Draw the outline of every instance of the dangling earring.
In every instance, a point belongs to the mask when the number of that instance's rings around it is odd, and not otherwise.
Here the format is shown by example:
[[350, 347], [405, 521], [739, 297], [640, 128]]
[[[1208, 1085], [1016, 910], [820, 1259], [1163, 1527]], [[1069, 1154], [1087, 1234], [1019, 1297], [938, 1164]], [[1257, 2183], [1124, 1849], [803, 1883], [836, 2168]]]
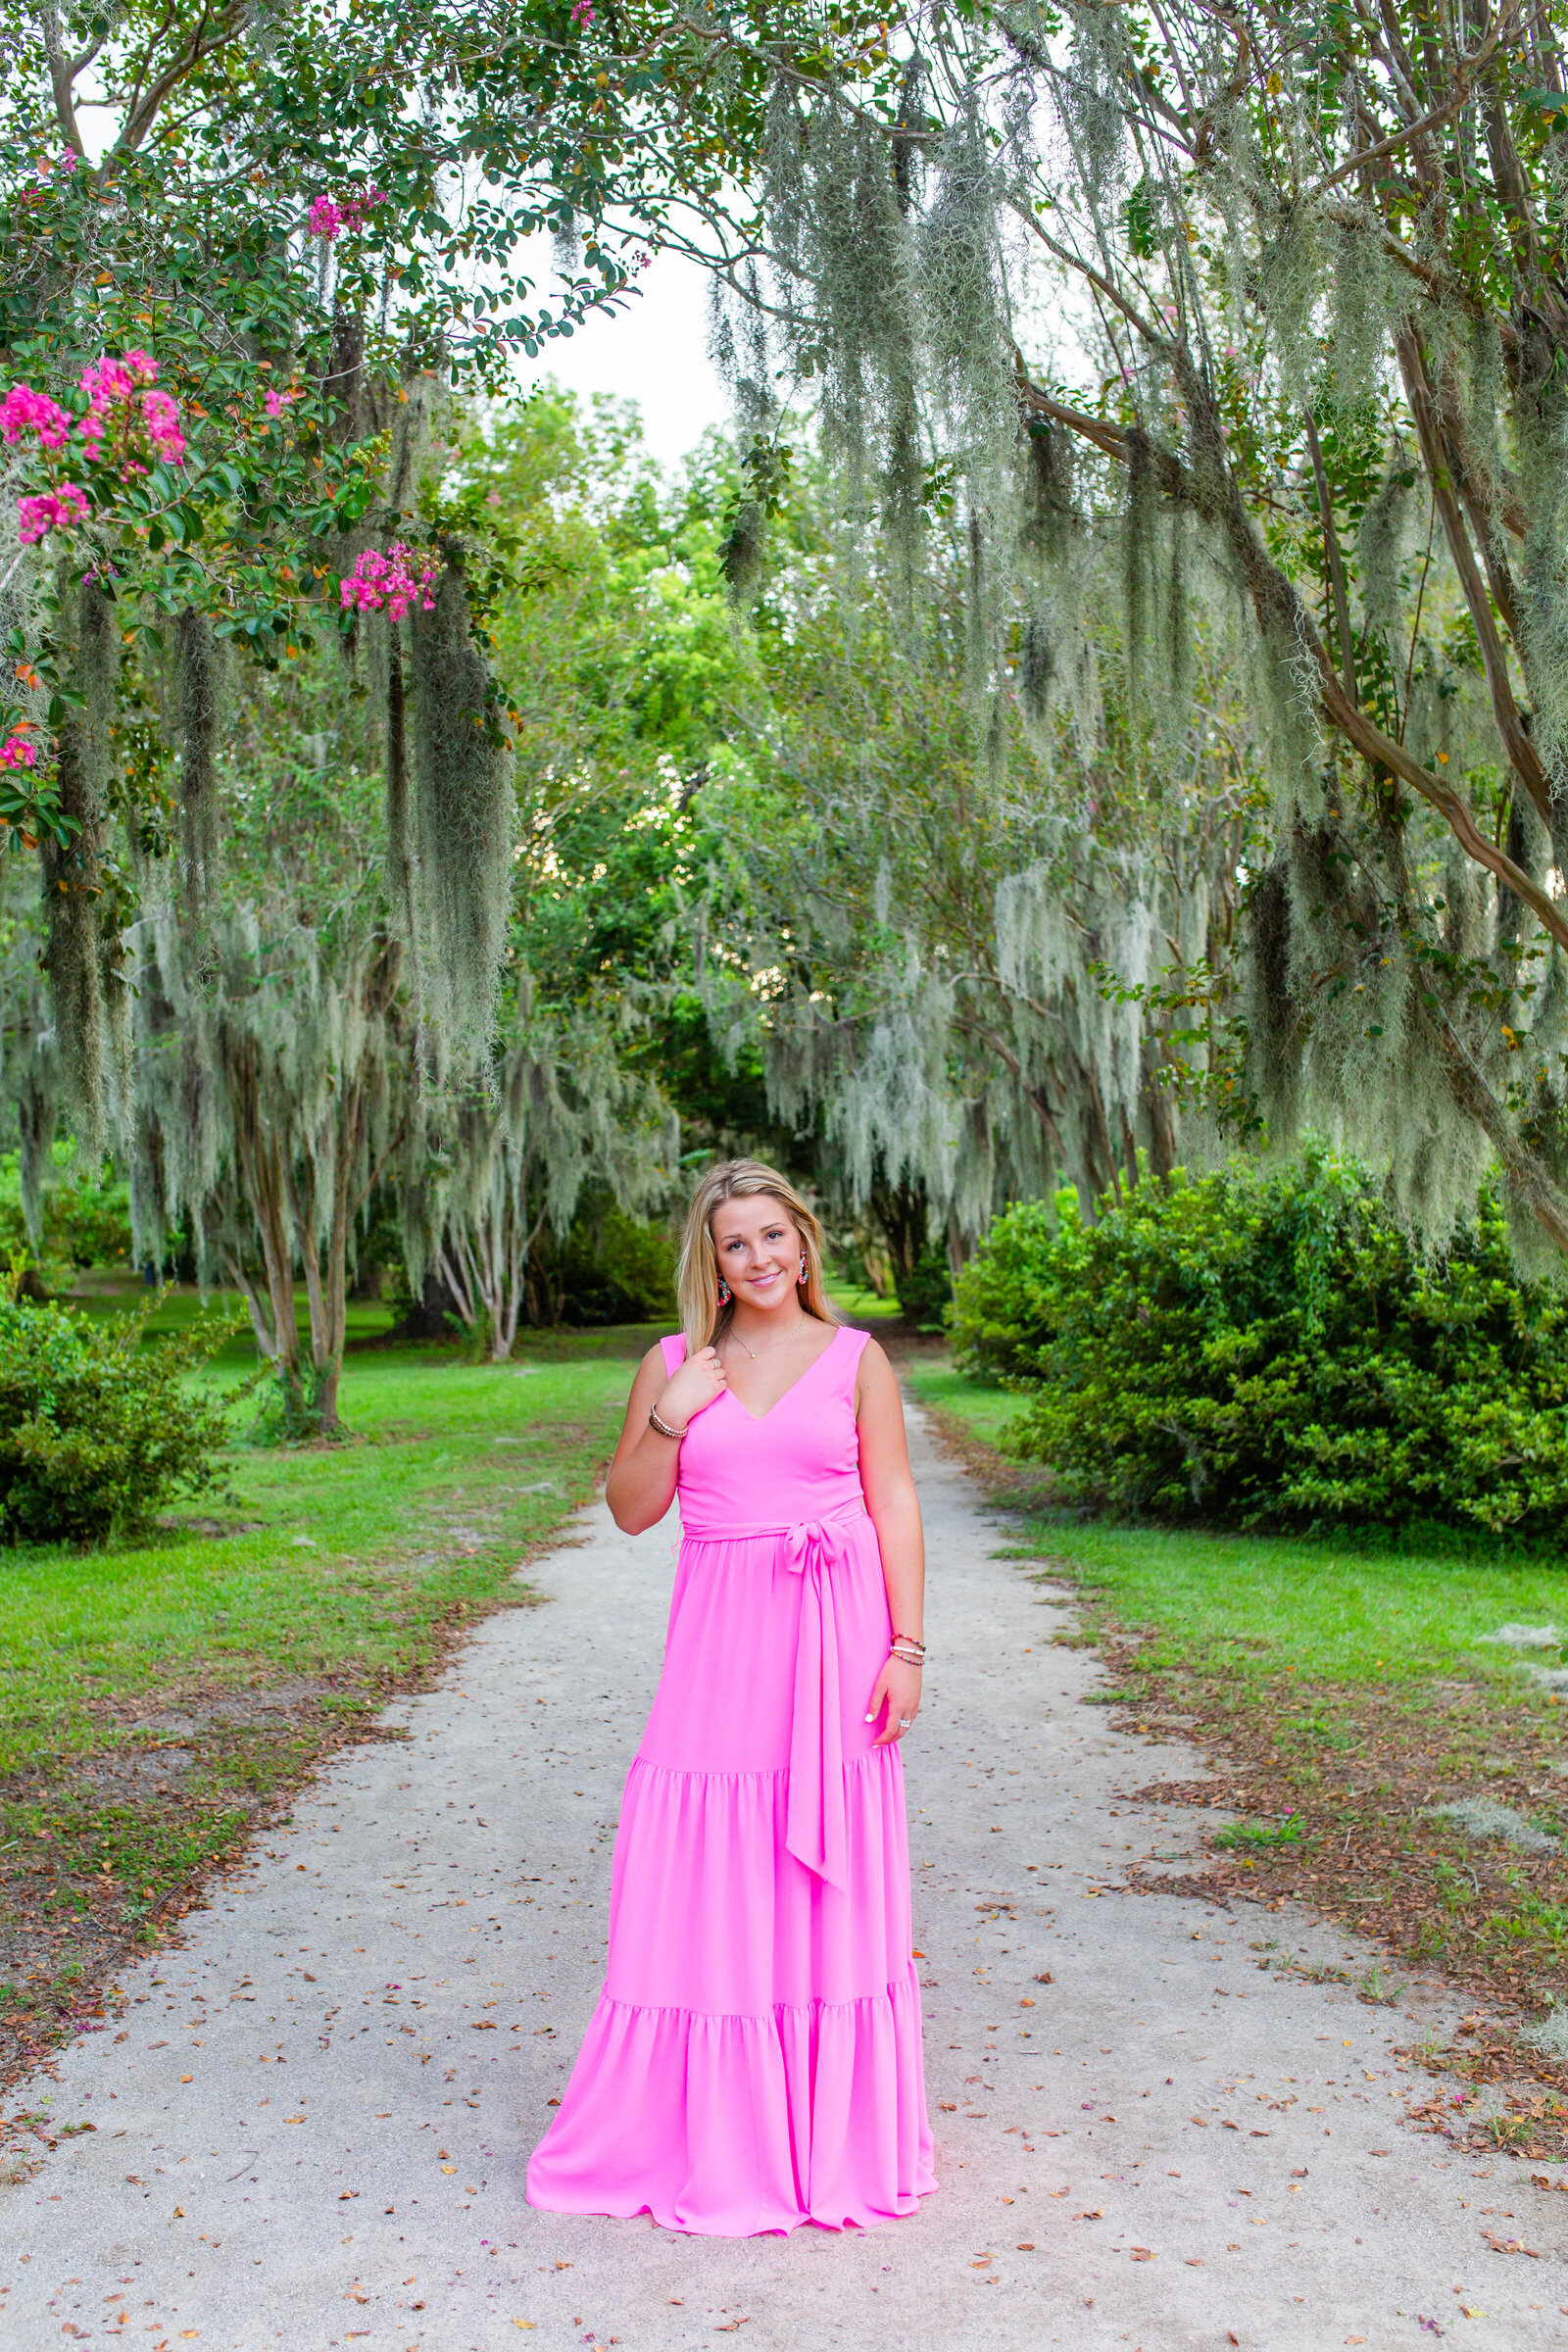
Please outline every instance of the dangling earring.
[[807, 1256], [803, 1249], [800, 1263], [799, 1284], [804, 1287], [808, 1281]]
[[727, 1305], [730, 1301], [732, 1294], [728, 1285], [724, 1278], [719, 1277], [717, 1294], [720, 1306]]

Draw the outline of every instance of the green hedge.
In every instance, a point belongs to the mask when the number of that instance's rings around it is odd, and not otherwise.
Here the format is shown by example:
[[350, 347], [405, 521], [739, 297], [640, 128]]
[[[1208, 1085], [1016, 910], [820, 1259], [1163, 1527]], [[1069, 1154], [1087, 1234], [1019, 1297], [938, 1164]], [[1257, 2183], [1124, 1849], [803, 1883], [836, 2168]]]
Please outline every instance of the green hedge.
[[1502, 1211], [1491, 1193], [1442, 1254], [1426, 1256], [1361, 1170], [1319, 1150], [1294, 1167], [1263, 1176], [1249, 1169], [1149, 1182], [1086, 1226], [1071, 1192], [1006, 1211], [957, 1285], [952, 1324], [959, 1366], [1031, 1394], [1008, 1447], [1052, 1466], [1061, 1497], [1167, 1518], [1257, 1528], [1400, 1527], [1430, 1522], [1564, 1541], [1568, 1531], [1568, 1297], [1515, 1271]]
[[20, 1297], [16, 1272], [0, 1287], [0, 1542], [101, 1543], [145, 1533], [156, 1513], [177, 1495], [200, 1494], [218, 1483], [215, 1455], [229, 1442], [222, 1401], [192, 1393], [184, 1375], [215, 1352], [239, 1325], [232, 1315], [207, 1313], [180, 1336], [142, 1346], [143, 1325], [162, 1294], [151, 1295], [139, 1312], [99, 1325], [57, 1304]]

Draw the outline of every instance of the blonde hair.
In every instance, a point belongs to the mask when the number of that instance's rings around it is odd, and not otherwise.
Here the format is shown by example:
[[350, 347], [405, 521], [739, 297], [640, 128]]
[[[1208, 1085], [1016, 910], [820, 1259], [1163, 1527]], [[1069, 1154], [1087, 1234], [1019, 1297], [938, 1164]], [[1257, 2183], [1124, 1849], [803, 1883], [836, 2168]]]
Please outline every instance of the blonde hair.
[[743, 1158], [715, 1164], [700, 1178], [688, 1208], [679, 1256], [677, 1286], [682, 1324], [689, 1353], [718, 1341], [734, 1313], [732, 1302], [720, 1304], [718, 1263], [711, 1231], [712, 1214], [725, 1200], [762, 1196], [774, 1198], [800, 1231], [806, 1261], [806, 1280], [797, 1282], [797, 1299], [807, 1313], [829, 1324], [840, 1321], [824, 1293], [821, 1253], [821, 1228], [815, 1213], [786, 1177], [764, 1163]]

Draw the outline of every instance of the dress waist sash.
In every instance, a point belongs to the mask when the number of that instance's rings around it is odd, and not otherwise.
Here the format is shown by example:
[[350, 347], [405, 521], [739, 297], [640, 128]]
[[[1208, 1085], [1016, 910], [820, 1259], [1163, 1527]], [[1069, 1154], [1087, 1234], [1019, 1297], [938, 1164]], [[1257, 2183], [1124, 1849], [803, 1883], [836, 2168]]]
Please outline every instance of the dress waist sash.
[[714, 1528], [682, 1526], [686, 1543], [772, 1540], [778, 1544], [777, 1563], [804, 1580], [794, 1670], [785, 1847], [816, 1875], [843, 1890], [848, 1885], [848, 1829], [844, 1775], [839, 1661], [833, 1572], [847, 1557], [854, 1530], [870, 1519], [862, 1499], [858, 1498], [817, 1519], [785, 1524]]

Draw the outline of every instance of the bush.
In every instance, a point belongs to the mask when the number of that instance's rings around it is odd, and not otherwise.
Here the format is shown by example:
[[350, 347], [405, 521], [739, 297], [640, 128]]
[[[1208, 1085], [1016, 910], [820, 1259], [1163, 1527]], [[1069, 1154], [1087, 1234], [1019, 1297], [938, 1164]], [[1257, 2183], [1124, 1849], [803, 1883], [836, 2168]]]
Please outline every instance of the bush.
[[1517, 1275], [1500, 1207], [1491, 1192], [1442, 1254], [1428, 1255], [1388, 1211], [1364, 1172], [1319, 1150], [1293, 1168], [1265, 1176], [1247, 1170], [1150, 1182], [1086, 1227], [1072, 1193], [1006, 1211], [957, 1284], [953, 1322], [959, 1364], [1033, 1396], [1009, 1439], [1010, 1450], [1054, 1466], [1062, 1498], [1250, 1528], [1408, 1527], [1425, 1521], [1562, 1541], [1568, 1499], [1568, 1299], [1554, 1288]]
[[543, 1236], [535, 1253], [559, 1306], [560, 1319], [574, 1326], [598, 1326], [672, 1319], [675, 1314], [675, 1243], [665, 1228], [629, 1216], [608, 1200], [591, 1203], [579, 1214], [562, 1243]]
[[54, 1148], [55, 1178], [44, 1185], [41, 1243], [35, 1254], [22, 1214], [18, 1153], [0, 1154], [0, 1261], [21, 1252], [33, 1259], [44, 1290], [66, 1289], [81, 1267], [127, 1264], [131, 1250], [127, 1185], [75, 1175], [72, 1167], [72, 1146]]
[[208, 1492], [219, 1480], [213, 1456], [229, 1442], [222, 1402], [190, 1395], [183, 1375], [214, 1353], [239, 1323], [217, 1312], [200, 1316], [185, 1334], [142, 1348], [143, 1326], [162, 1294], [153, 1294], [135, 1313], [100, 1324], [57, 1304], [23, 1298], [16, 1269], [0, 1289], [0, 1538], [7, 1542], [103, 1543], [144, 1533], [156, 1512], [176, 1495]]
[[945, 1329], [946, 1309], [954, 1294], [946, 1250], [927, 1242], [910, 1271], [895, 1273], [895, 1288], [903, 1318], [917, 1331], [931, 1333]]

